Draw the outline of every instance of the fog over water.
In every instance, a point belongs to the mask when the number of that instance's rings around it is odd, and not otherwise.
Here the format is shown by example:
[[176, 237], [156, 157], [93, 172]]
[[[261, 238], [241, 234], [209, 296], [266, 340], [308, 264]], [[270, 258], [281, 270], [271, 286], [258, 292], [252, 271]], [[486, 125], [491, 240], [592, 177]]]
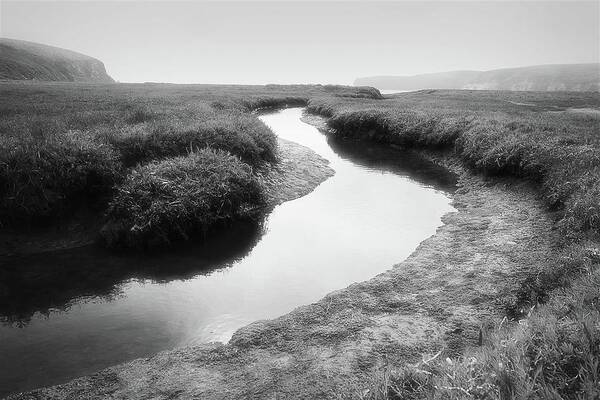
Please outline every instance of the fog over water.
[[341, 2], [172, 2], [168, 1], [146, 2], [33, 2], [1, 1], [1, 36], [38, 42], [74, 50], [103, 60], [112, 78], [124, 82], [153, 81], [183, 83], [332, 83], [351, 84], [358, 76], [403, 75], [456, 70], [483, 70], [541, 64], [598, 62], [600, 57], [599, 18], [599, 2], [487, 2], [379, 2], [369, 1]]

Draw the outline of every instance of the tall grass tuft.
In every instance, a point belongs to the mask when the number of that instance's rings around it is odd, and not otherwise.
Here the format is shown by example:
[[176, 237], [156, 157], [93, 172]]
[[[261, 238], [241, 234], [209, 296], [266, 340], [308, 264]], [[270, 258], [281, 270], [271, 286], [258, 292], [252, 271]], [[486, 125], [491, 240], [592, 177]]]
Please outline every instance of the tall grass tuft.
[[205, 232], [215, 225], [235, 219], [252, 216], [263, 201], [261, 184], [252, 172], [252, 168], [234, 156], [222, 150], [203, 149], [191, 152], [187, 155], [163, 160], [136, 167], [118, 188], [117, 193], [109, 205], [107, 215], [108, 221], [101, 233], [107, 244], [112, 247], [144, 247], [169, 244], [174, 240], [187, 239], [194, 232]]

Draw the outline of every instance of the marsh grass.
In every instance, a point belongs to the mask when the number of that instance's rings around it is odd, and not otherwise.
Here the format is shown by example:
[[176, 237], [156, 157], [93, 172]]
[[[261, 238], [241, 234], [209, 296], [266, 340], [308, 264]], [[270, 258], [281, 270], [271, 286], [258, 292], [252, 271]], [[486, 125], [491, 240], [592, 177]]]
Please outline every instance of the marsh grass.
[[[329, 124], [337, 134], [348, 137], [361, 138], [408, 147], [417, 147], [451, 150], [469, 166], [488, 175], [507, 175], [530, 179], [540, 183], [548, 205], [563, 212], [561, 223], [567, 233], [591, 231], [600, 232], [600, 121], [598, 117], [580, 116], [564, 112], [559, 115], [545, 111], [549, 101], [546, 95], [542, 96], [544, 108], [532, 111], [514, 110], [508, 100], [492, 102], [485, 92], [480, 100], [474, 93], [471, 108], [460, 102], [453, 108], [448, 104], [424, 93], [419, 104], [415, 100], [416, 94], [409, 95], [410, 102], [399, 98], [375, 104], [371, 101], [359, 102], [340, 101], [335, 99], [315, 99], [310, 102], [309, 110], [329, 117]], [[585, 98], [600, 107], [600, 95], [584, 94]], [[528, 94], [528, 102], [536, 101], [534, 95]], [[575, 95], [569, 93], [568, 98], [575, 104], [580, 104], [572, 99]], [[558, 94], [557, 104], [565, 104]], [[459, 100], [463, 99], [463, 93], [459, 93]]]
[[208, 147], [229, 152], [253, 167], [277, 161], [277, 142], [274, 134], [251, 112], [257, 108], [303, 105], [313, 96], [355, 95], [361, 88], [325, 87], [318, 85], [279, 85], [257, 86], [143, 84], [108, 84], [4, 82], [0, 84], [3, 95], [0, 99], [0, 214], [0, 226], [55, 222], [72, 207], [95, 199], [105, 202], [105, 196], [96, 196], [99, 192], [110, 197], [116, 184], [128, 178], [131, 168], [151, 162], [182, 156]]
[[594, 248], [578, 245], [563, 252], [563, 260], [541, 272], [543, 281], [559, 276], [561, 280], [552, 283], [553, 288], [548, 287], [544, 302], [538, 302], [519, 315], [518, 322], [505, 318], [496, 326], [482, 332], [480, 343], [475, 344], [462, 355], [457, 357], [448, 349], [442, 348], [437, 354], [424, 354], [420, 362], [398, 366], [390, 366], [376, 371], [366, 398], [373, 399], [500, 399], [504, 400], [531, 399], [597, 399], [600, 395], [600, 275], [600, 252]]
[[33, 218], [42, 219], [51, 218], [64, 212], [78, 200], [88, 201], [100, 195], [105, 195], [120, 178], [122, 170], [118, 156], [108, 145], [97, 142], [94, 138], [81, 132], [69, 131], [65, 133], [48, 135], [41, 138], [34, 135], [21, 138], [13, 137], [5, 139], [0, 154], [0, 222], [11, 224], [27, 223]]
[[99, 134], [118, 151], [125, 165], [130, 166], [143, 162], [184, 154], [191, 149], [210, 147], [227, 151], [238, 156], [246, 162], [256, 166], [264, 162], [272, 162], [276, 160], [277, 150], [277, 142], [273, 133], [260, 121], [253, 116], [230, 112], [219, 115], [214, 115], [194, 121], [178, 120], [164, 120], [124, 127], [120, 129], [105, 129]]
[[117, 193], [109, 204], [107, 214], [108, 221], [100, 233], [110, 247], [145, 247], [168, 244], [175, 240], [186, 239], [194, 232], [206, 232], [215, 225], [238, 218], [251, 217], [263, 201], [263, 192], [260, 182], [253, 172], [251, 167], [227, 152], [208, 148], [191, 152], [187, 155], [153, 162], [136, 167], [117, 189]]
[[423, 399], [595, 399], [600, 396], [600, 315], [598, 307], [598, 288], [600, 284], [600, 274], [597, 269], [578, 278], [568, 287], [556, 289], [547, 303], [539, 306], [517, 324], [500, 326], [490, 333], [482, 347], [472, 349], [462, 357], [454, 358], [441, 357], [432, 362], [408, 366], [393, 372], [386, 392], [387, 398], [400, 399], [416, 398]]
[[[596, 116], [583, 115], [568, 111], [573, 107], [600, 108], [600, 94], [439, 91], [432, 90], [399, 95], [381, 101], [323, 98], [310, 100], [309, 110], [327, 116], [334, 134], [403, 146], [450, 151], [474, 170], [492, 176], [511, 176], [538, 184], [549, 208], [558, 216], [557, 227], [563, 232], [563, 241], [554, 257], [542, 270], [531, 271], [514, 289], [514, 299], [506, 306], [507, 320], [485, 335], [481, 346], [473, 346], [457, 358], [449, 349], [442, 349], [437, 357], [425, 356], [422, 362], [376, 372], [367, 398], [388, 399], [600, 399], [600, 254], [597, 244], [600, 231], [600, 119]], [[515, 103], [534, 104], [525, 108]]]

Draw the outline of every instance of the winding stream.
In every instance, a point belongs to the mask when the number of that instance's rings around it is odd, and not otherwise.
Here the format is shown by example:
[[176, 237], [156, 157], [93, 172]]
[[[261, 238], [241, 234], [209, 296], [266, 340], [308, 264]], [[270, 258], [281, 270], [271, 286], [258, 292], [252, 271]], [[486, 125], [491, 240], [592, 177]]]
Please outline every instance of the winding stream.
[[0, 345], [0, 396], [37, 387], [61, 383], [77, 376], [89, 374], [105, 367], [174, 347], [210, 341], [227, 341], [235, 330], [255, 320], [277, 317], [301, 305], [316, 301], [329, 292], [372, 277], [404, 259], [441, 224], [440, 216], [452, 210], [447, 192], [452, 188], [452, 179], [439, 169], [413, 154], [373, 144], [350, 142], [329, 137], [302, 121], [302, 109], [288, 109], [259, 117], [279, 136], [311, 148], [329, 161], [336, 174], [306, 196], [276, 207], [261, 226], [239, 224], [201, 244], [192, 244], [176, 252], [154, 255], [112, 254], [94, 246], [39, 255], [0, 260], [54, 281], [42, 289], [28, 287], [29, 275], [2, 284], [18, 288], [23, 297], [1, 306]]

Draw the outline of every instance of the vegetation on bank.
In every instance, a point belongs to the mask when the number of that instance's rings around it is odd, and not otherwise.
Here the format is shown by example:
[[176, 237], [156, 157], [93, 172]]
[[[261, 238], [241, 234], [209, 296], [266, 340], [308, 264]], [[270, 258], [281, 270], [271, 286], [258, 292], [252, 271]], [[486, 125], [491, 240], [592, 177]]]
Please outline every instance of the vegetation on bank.
[[99, 131], [99, 136], [103, 138], [118, 152], [124, 165], [131, 166], [145, 162], [184, 154], [190, 150], [208, 147], [224, 150], [239, 157], [244, 161], [254, 166], [258, 166], [264, 162], [272, 162], [276, 160], [277, 146], [276, 138], [270, 130], [254, 116], [234, 111], [227, 112], [206, 112], [196, 116], [193, 120], [182, 120], [171, 117], [167, 120], [153, 120], [149, 112], [150, 117], [137, 124], [126, 126], [119, 130], [107, 129]]
[[120, 186], [108, 207], [107, 215], [108, 221], [101, 233], [108, 246], [125, 246], [130, 247], [166, 244], [178, 239], [187, 239], [191, 233], [199, 231], [205, 232], [215, 224], [253, 215], [263, 201], [261, 184], [249, 165], [227, 151], [207, 149], [193, 151], [187, 155], [153, 162], [134, 168]]
[[[277, 141], [275, 136], [251, 111], [259, 108], [306, 104], [309, 98], [318, 96], [381, 97], [374, 89], [316, 85], [260, 86], [141, 84], [105, 84], [6, 82], [1, 84], [3, 96], [0, 100], [0, 227], [55, 223], [75, 208], [93, 203], [101, 210], [109, 203], [110, 227], [104, 230], [106, 241], [112, 245], [141, 245], [141, 241], [156, 242], [184, 238], [194, 229], [189, 225], [197, 223], [199, 230], [204, 230], [211, 222], [243, 214], [232, 209], [222, 208], [223, 214], [211, 214], [214, 207], [230, 203], [232, 208], [241, 198], [258, 199], [260, 188], [244, 171], [254, 173], [262, 164], [277, 162]], [[173, 190], [156, 209], [159, 216], [141, 216], [137, 209], [149, 201], [143, 193], [152, 184], [151, 174], [172, 177], [183, 190]], [[185, 196], [202, 191], [212, 193], [221, 178], [226, 179], [234, 170], [250, 182], [244, 185], [223, 181], [223, 192], [214, 196], [206, 194], [202, 207]], [[219, 166], [218, 172], [198, 178], [192, 174], [177, 176], [184, 171], [197, 172], [192, 164], [207, 169], [203, 157]], [[160, 240], [140, 231], [124, 234], [122, 229], [159, 224]], [[126, 197], [123, 190], [134, 190], [136, 194]], [[173, 218], [171, 227], [166, 226], [168, 218]], [[221, 151], [216, 153], [203, 150], [207, 148]], [[139, 180], [136, 187], [132, 179]], [[190, 217], [185, 224], [181, 220]]]
[[[484, 92], [480, 98], [476, 92], [472, 93], [472, 105], [464, 104], [464, 93], [458, 93], [454, 107], [451, 97], [437, 97], [435, 90], [420, 93], [421, 101], [414, 107], [416, 94], [407, 95], [408, 101], [401, 97], [378, 102], [338, 102], [334, 99], [322, 99], [309, 102], [309, 110], [329, 117], [329, 125], [339, 134], [349, 137], [362, 138], [409, 147], [451, 149], [471, 167], [488, 175], [510, 175], [539, 182], [549, 206], [564, 212], [561, 224], [573, 231], [600, 231], [600, 110], [596, 116], [558, 108], [548, 112], [546, 97], [540, 107], [519, 105], [519, 94], [514, 95], [516, 101], [507, 100], [502, 97], [511, 95], [499, 93], [497, 98], [491, 97], [489, 92]], [[600, 107], [600, 95], [584, 94], [583, 98], [593, 106]], [[557, 94], [558, 103], [563, 104], [576, 94]], [[534, 101], [535, 95], [527, 94], [528, 102]], [[561, 103], [560, 96], [566, 97]]]
[[317, 99], [310, 102], [308, 109], [328, 117], [335, 134], [403, 146], [451, 151], [473, 169], [488, 175], [505, 175], [528, 179], [538, 184], [550, 209], [557, 213], [557, 226], [564, 234], [563, 244], [556, 249], [555, 262], [525, 277], [516, 291], [514, 303], [506, 304], [507, 322], [500, 324], [491, 332], [482, 333], [479, 344], [457, 359], [442, 350], [439, 354], [424, 356], [424, 361], [416, 365], [387, 370], [371, 392], [373, 398], [456, 399], [468, 398], [485, 399], [583, 399], [600, 397], [600, 250], [598, 243], [600, 232], [600, 94], [422, 91], [399, 95], [380, 101], [350, 101], [346, 99]]
[[20, 137], [3, 137], [0, 153], [0, 220], [3, 224], [16, 224], [36, 218], [41, 222], [45, 219], [66, 212], [76, 201], [93, 196], [105, 195], [120, 177], [122, 168], [117, 154], [113, 149], [82, 132], [68, 131], [64, 133], [38, 137], [27, 135]]

